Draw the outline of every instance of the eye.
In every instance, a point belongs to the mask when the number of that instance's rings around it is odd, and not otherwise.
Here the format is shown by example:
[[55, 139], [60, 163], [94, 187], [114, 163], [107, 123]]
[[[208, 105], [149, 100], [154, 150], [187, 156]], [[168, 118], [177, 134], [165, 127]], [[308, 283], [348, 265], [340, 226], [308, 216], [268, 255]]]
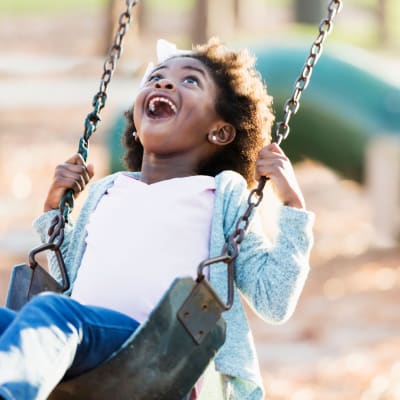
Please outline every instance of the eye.
[[199, 86], [199, 79], [195, 76], [190, 76], [186, 77], [183, 81], [185, 83], [189, 83], [187, 84]]
[[151, 75], [148, 80], [148, 82], [156, 82], [164, 78], [159, 74], [154, 74], [156, 75]]

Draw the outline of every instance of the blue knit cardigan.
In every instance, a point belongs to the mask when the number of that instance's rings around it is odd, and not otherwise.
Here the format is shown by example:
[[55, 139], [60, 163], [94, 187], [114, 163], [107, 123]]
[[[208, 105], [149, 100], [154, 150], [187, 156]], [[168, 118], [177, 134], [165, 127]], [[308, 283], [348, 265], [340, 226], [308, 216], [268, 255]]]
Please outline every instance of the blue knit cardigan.
[[[312, 228], [314, 217], [312, 213], [282, 205], [279, 217], [279, 233], [273, 244], [263, 235], [259, 214], [255, 212], [240, 248], [240, 253], [235, 263], [235, 279], [234, 302], [232, 308], [222, 315], [227, 323], [226, 340], [214, 360], [216, 369], [225, 376], [227, 384], [226, 391], [226, 399], [251, 400], [263, 399], [263, 387], [253, 340], [239, 293], [245, 298], [254, 311], [264, 320], [271, 323], [281, 323], [287, 320], [293, 312], [305, 282], [309, 269], [309, 255], [312, 244]], [[210, 257], [219, 256], [227, 237], [235, 230], [236, 222], [246, 209], [248, 195], [247, 184], [241, 175], [231, 171], [225, 171], [216, 176], [216, 186], [210, 248]], [[65, 229], [65, 238], [62, 250], [72, 287], [76, 278], [86, 246], [86, 227], [89, 217], [106, 191], [113, 185], [117, 174], [113, 174], [91, 184], [87, 200], [83, 206], [75, 224], [69, 222]], [[225, 264], [215, 264], [210, 268], [209, 275], [210, 283], [222, 299], [227, 299], [226, 270]], [[57, 211], [50, 211], [40, 216], [34, 221], [34, 225], [44, 243], [48, 238], [47, 231], [51, 221]], [[49, 254], [50, 271], [56, 279], [61, 280], [55, 257]], [[141, 176], [137, 173], [131, 173], [136, 177]]]

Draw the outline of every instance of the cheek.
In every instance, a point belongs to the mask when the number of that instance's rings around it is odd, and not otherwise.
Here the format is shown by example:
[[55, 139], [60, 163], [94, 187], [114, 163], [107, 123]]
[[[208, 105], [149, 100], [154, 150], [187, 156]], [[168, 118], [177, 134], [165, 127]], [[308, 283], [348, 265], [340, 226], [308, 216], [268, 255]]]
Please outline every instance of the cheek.
[[134, 101], [133, 120], [136, 129], [139, 129], [142, 116], [143, 116], [143, 111], [141, 105], [142, 104], [138, 99]]

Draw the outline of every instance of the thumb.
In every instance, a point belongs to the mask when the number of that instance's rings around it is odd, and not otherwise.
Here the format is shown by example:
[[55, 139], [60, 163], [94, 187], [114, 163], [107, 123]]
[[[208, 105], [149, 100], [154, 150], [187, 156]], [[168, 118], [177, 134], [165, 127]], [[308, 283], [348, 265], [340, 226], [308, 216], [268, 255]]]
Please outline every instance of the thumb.
[[91, 178], [94, 176], [94, 164], [90, 163], [86, 166], [90, 179]]

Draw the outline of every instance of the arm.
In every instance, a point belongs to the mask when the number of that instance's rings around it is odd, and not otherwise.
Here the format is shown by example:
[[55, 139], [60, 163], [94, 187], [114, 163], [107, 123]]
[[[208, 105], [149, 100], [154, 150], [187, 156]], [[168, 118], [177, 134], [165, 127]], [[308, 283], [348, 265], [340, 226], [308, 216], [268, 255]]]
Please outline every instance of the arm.
[[[62, 197], [67, 189], [73, 189], [75, 199], [94, 175], [93, 166], [91, 165], [86, 166], [83, 159], [79, 154], [75, 154], [64, 163], [57, 166], [55, 172], [44, 206], [44, 213], [37, 218], [32, 224], [40, 236], [42, 243], [47, 243], [49, 239], [48, 230], [54, 217], [59, 213], [58, 208]], [[69, 248], [71, 237], [73, 230], [73, 223], [69, 217], [69, 222], [65, 225], [64, 232], [64, 239], [60, 249], [64, 260], [66, 259], [66, 254]], [[47, 252], [49, 269], [52, 275], [60, 282], [61, 276], [59, 272], [58, 265], [54, 252]]]
[[292, 315], [302, 290], [309, 271], [309, 256], [312, 245], [312, 234], [313, 214], [287, 206], [282, 206], [279, 218], [279, 233], [273, 245], [269, 242], [262, 231], [261, 222], [259, 216], [255, 216], [241, 245], [241, 251], [236, 261], [235, 276], [237, 286], [253, 309], [265, 320], [277, 323], [286, 321]]
[[277, 144], [271, 144], [261, 149], [256, 165], [256, 177], [265, 176], [269, 178], [269, 183], [283, 205], [280, 210], [279, 223], [279, 233], [273, 245], [268, 241], [262, 231], [260, 216], [256, 214], [242, 243], [241, 252], [236, 263], [236, 283], [250, 304], [260, 316], [267, 320], [275, 322], [282, 322], [288, 319], [293, 312], [305, 282], [309, 269], [309, 256], [312, 243], [312, 232], [313, 214], [306, 212], [304, 199], [291, 164], [289, 160]]

